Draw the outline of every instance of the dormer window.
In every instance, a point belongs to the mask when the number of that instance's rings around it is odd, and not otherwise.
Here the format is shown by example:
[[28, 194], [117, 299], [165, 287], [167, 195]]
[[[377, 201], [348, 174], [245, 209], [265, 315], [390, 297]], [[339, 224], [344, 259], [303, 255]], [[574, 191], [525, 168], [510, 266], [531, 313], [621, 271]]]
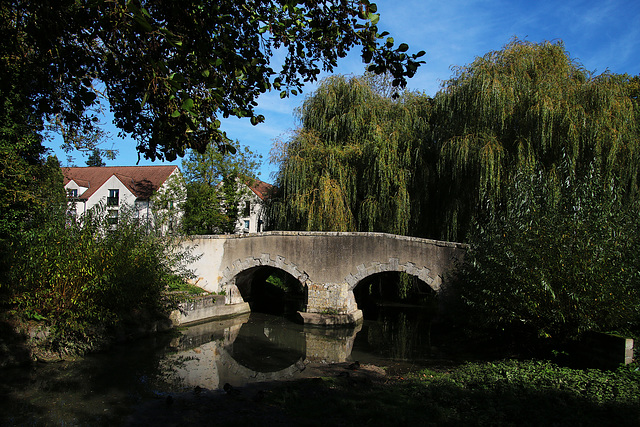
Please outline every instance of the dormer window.
[[70, 189], [67, 191], [69, 199], [70, 198], [77, 198], [78, 196], [78, 190], [76, 189]]
[[107, 206], [118, 206], [119, 204], [119, 189], [109, 189], [109, 195], [107, 199]]

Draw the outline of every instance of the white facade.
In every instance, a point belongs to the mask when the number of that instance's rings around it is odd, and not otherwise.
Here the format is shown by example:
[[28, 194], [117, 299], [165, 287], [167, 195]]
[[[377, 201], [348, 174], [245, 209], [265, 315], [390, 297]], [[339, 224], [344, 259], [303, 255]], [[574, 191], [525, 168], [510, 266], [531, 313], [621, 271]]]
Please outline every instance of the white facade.
[[[177, 167], [167, 167], [141, 166], [137, 167], [63, 168], [63, 174], [65, 178], [65, 189], [70, 200], [69, 209], [69, 215], [77, 218], [99, 205], [104, 207], [110, 222], [115, 225], [119, 218], [125, 211], [142, 221], [148, 221], [150, 225], [155, 224], [161, 218], [167, 222], [162, 224], [163, 231], [171, 230], [182, 217], [182, 212], [180, 208], [186, 197], [186, 193], [180, 185], [181, 179], [181, 173]], [[153, 195], [162, 194], [163, 204], [168, 206], [154, 206]], [[179, 184], [170, 184], [176, 180]], [[171, 210], [176, 211], [170, 216]]]
[[137, 197], [115, 176], [112, 176], [103, 184], [87, 199], [83, 199], [83, 195], [88, 189], [88, 187], [84, 187], [73, 180], [69, 181], [65, 187], [67, 194], [74, 194], [71, 190], [77, 190], [76, 196], [78, 200], [74, 201], [75, 205], [76, 215], [80, 216], [97, 205], [102, 203], [106, 207], [108, 211], [117, 211], [120, 207], [127, 206], [133, 208], [136, 204]]
[[238, 219], [236, 223], [235, 232], [236, 234], [247, 233], [255, 233], [264, 231], [264, 217], [263, 213], [264, 209], [264, 201], [253, 191], [247, 186], [245, 186], [246, 190], [242, 196], [238, 208]]

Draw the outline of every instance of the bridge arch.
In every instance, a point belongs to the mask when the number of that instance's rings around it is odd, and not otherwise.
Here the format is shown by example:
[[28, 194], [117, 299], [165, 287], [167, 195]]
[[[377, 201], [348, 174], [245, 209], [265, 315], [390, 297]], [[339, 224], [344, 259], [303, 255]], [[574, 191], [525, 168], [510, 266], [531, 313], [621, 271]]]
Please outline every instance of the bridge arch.
[[408, 262], [401, 264], [397, 258], [391, 258], [386, 262], [373, 262], [367, 267], [361, 265], [357, 267], [357, 272], [353, 274], [349, 274], [345, 279], [351, 292], [360, 283], [369, 277], [380, 273], [391, 272], [406, 273], [417, 278], [426, 283], [435, 291], [439, 292], [442, 282], [442, 277], [438, 275], [432, 276], [431, 269], [427, 267], [418, 268], [414, 262]]
[[308, 275], [304, 272], [298, 269], [296, 265], [288, 262], [281, 256], [275, 256], [273, 259], [270, 254], [263, 253], [260, 257], [247, 257], [243, 260], [239, 259], [235, 260], [223, 273], [219, 286], [226, 293], [226, 304], [236, 304], [245, 302], [243, 295], [247, 295], [246, 286], [248, 286], [246, 282], [251, 279], [251, 272], [255, 271], [263, 267], [268, 267], [285, 272], [296, 280], [300, 285], [303, 290], [307, 287], [309, 279]]

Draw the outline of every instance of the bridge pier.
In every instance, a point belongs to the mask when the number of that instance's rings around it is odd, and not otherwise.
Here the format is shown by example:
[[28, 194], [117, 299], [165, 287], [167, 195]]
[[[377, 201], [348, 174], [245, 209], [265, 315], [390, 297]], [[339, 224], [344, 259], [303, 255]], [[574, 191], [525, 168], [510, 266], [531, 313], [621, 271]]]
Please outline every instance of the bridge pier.
[[307, 283], [307, 295], [308, 295], [306, 312], [299, 312], [305, 324], [328, 326], [353, 326], [361, 322], [363, 317], [362, 311], [358, 309], [353, 292], [349, 287], [348, 283]]

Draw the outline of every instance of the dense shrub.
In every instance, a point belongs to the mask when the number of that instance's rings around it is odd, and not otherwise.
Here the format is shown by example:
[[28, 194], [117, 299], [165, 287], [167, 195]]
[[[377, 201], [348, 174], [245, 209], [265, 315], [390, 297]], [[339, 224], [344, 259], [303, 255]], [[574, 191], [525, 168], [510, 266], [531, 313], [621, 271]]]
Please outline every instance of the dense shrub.
[[483, 326], [493, 329], [514, 329], [531, 332], [542, 337], [570, 338], [588, 330], [628, 332], [637, 328], [640, 317], [640, 275], [639, 228], [636, 205], [623, 201], [624, 193], [611, 182], [606, 182], [592, 170], [580, 175], [585, 178], [556, 178], [540, 173], [520, 173], [510, 187], [503, 211], [495, 216], [482, 218], [476, 224], [470, 238], [471, 246], [459, 271], [454, 287], [465, 308], [470, 309], [470, 320], [474, 326]]
[[148, 230], [148, 225], [139, 223], [133, 216], [121, 211], [117, 226], [109, 225], [103, 209], [96, 209], [83, 216], [78, 222], [70, 221], [66, 224], [53, 220], [45, 222], [40, 228], [26, 232], [16, 251], [16, 261], [12, 269], [12, 304], [17, 311], [28, 317], [45, 321], [51, 325], [56, 333], [64, 339], [86, 338], [96, 326], [114, 326], [136, 313], [142, 313], [146, 316], [157, 316], [167, 309], [163, 299], [163, 291], [176, 275], [187, 275], [187, 271], [179, 269], [188, 254], [180, 249], [173, 237], [160, 235]]

